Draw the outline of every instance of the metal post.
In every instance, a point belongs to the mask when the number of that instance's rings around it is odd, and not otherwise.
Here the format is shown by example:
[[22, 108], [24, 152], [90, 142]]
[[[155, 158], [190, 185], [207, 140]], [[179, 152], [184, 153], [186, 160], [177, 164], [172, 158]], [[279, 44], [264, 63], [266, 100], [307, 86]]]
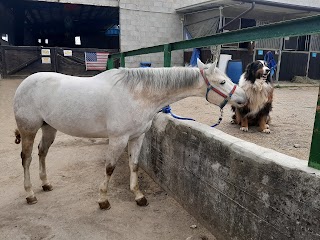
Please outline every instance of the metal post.
[[280, 43], [279, 49], [279, 53], [277, 65], [276, 75], [276, 79], [275, 80], [277, 84], [279, 82], [279, 78], [281, 67], [282, 52], [283, 50], [284, 38], [281, 38]]
[[307, 66], [306, 73], [306, 77], [309, 77], [309, 71], [310, 65], [309, 67], [310, 63], [310, 59], [311, 53], [309, 49], [308, 54]]
[[109, 70], [114, 68], [114, 59], [113, 58], [109, 56], [107, 63], [107, 69]]
[[319, 87], [318, 98], [316, 110], [314, 126], [312, 139], [308, 165], [311, 167], [315, 168], [320, 170], [320, 85]]
[[120, 56], [120, 66], [124, 68], [125, 66], [125, 53], [122, 52]]
[[164, 67], [171, 67], [171, 44], [165, 44], [164, 47]]

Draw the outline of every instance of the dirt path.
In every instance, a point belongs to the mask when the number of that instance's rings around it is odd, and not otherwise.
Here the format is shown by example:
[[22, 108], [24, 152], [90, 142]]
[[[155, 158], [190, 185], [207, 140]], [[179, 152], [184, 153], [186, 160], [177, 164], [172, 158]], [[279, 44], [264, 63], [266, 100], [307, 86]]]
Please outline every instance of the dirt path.
[[[104, 151], [106, 144], [106, 140], [100, 139], [84, 139], [72, 137], [59, 133], [49, 152], [47, 159], [48, 176], [55, 190], [46, 193], [41, 190], [41, 183], [38, 176], [38, 168], [37, 149], [35, 144], [33, 155], [33, 161], [31, 167], [31, 179], [39, 202], [34, 205], [27, 205], [25, 201], [25, 195], [23, 187], [23, 171], [20, 158], [20, 145], [14, 144], [14, 135], [15, 123], [12, 111], [12, 100], [15, 90], [19, 84], [20, 80], [0, 80], [0, 87], [0, 194], [1, 198], [0, 207], [0, 239], [50, 239], [69, 240], [76, 239], [141, 240], [206, 239], [215, 240], [214, 236], [205, 229], [174, 200], [170, 197], [141, 170], [139, 176], [141, 189], [145, 192], [150, 204], [143, 208], [136, 206], [133, 195], [129, 189], [129, 170], [127, 164], [127, 154], [123, 155], [115, 171], [110, 184], [109, 198], [112, 208], [107, 211], [101, 211], [98, 207], [97, 201], [98, 193], [98, 187], [103, 178], [104, 166]], [[195, 229], [189, 227], [192, 225], [198, 225]], [[39, 143], [39, 135], [35, 142]]]

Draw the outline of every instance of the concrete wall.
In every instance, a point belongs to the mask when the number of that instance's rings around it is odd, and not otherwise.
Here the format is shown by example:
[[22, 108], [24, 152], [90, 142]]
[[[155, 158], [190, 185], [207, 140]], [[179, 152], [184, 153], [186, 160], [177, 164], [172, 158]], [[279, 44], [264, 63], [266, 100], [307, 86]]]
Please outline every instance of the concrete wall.
[[272, 239], [285, 240], [290, 239], [313, 240], [320, 239], [320, 171], [307, 167], [307, 162], [244, 141], [226, 134], [220, 131], [198, 123], [176, 120], [164, 114], [159, 114], [154, 121], [153, 126], [146, 136], [140, 156], [140, 164], [152, 177], [194, 216], [204, 224], [218, 239], [227, 240], [265, 240]]
[[[126, 51], [177, 41], [182, 40], [182, 23], [179, 15], [175, 13], [175, 5], [173, 0], [169, 1], [157, 1], [141, 0], [137, 1], [127, 0], [120, 0], [120, 26], [121, 32], [120, 39], [121, 45], [120, 47], [121, 51]], [[147, 56], [141, 56], [126, 58], [126, 67], [138, 67], [140, 61], [148, 61], [152, 62], [152, 66], [156, 67], [163, 66], [163, 53], [151, 54]], [[182, 51], [179, 52], [174, 52], [172, 58], [174, 65], [183, 65]]]
[[[160, 0], [156, 1], [142, 0], [138, 0], [134, 1], [130, 0], [119, 0], [120, 16], [120, 26], [121, 30], [120, 41], [120, 47], [121, 51], [127, 51], [152, 46], [183, 40], [183, 16], [176, 13], [175, 9], [197, 3], [206, 2], [203, 0], [188, 0], [184, 1], [174, 0]], [[163, 53], [158, 53], [156, 54], [151, 54], [126, 58], [126, 67], [139, 67], [139, 62], [152, 62], [152, 67], [159, 67], [163, 66]], [[178, 66], [180, 65], [184, 65], [183, 58], [183, 51], [174, 51], [172, 54], [172, 65]]]

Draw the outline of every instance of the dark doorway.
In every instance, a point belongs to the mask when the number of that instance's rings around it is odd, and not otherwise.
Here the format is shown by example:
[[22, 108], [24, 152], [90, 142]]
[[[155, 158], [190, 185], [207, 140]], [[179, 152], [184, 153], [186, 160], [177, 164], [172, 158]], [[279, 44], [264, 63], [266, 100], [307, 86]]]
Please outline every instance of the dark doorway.
[[292, 80], [294, 76], [306, 76], [307, 72], [308, 57], [308, 53], [306, 52], [284, 52], [282, 53], [281, 66], [279, 75], [279, 79], [282, 80], [288, 81]]
[[40, 46], [53, 47], [57, 46], [61, 47], [84, 48], [98, 48], [119, 50], [119, 9], [116, 7], [107, 7], [77, 4], [69, 4], [33, 1], [0, 0], [0, 36], [8, 34], [8, 44], [18, 46]]

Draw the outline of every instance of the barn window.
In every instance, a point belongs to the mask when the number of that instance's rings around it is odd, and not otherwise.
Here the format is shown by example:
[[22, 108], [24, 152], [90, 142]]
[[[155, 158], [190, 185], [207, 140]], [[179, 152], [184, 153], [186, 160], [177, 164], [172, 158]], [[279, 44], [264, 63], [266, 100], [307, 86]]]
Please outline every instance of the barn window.
[[81, 40], [80, 36], [76, 36], [75, 39], [75, 45], [81, 45]]
[[48, 44], [49, 43], [48, 39], [45, 39], [45, 44]]
[[2, 34], [2, 38], [1, 36], [2, 40], [3, 40], [7, 42], [8, 42], [8, 34]]

